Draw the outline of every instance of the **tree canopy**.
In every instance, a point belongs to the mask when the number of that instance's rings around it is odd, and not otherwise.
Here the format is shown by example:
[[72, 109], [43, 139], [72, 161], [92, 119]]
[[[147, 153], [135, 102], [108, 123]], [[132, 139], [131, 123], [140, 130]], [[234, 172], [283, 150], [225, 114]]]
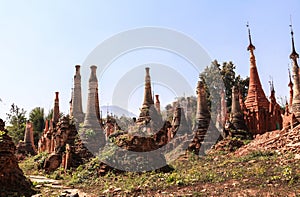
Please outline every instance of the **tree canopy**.
[[[211, 101], [215, 102], [213, 107], [218, 108], [222, 105], [220, 104], [221, 100], [221, 92], [225, 90], [225, 96], [227, 111], [229, 112], [231, 111], [232, 95], [232, 87], [234, 86], [238, 87], [244, 100], [247, 95], [249, 83], [249, 76], [244, 79], [239, 75], [236, 76], [236, 72], [235, 71], [236, 67], [231, 61], [227, 62], [223, 62], [222, 65], [217, 62], [217, 60], [214, 60], [211, 65], [206, 67], [204, 71], [200, 74], [200, 78], [204, 81], [208, 97], [209, 106], [211, 107]], [[218, 110], [220, 109], [211, 109], [211, 111]]]
[[29, 114], [29, 120], [32, 124], [33, 125], [34, 137], [34, 141], [37, 146], [37, 143], [41, 134], [42, 133], [45, 126], [44, 111], [44, 109], [40, 107], [35, 107]]
[[24, 139], [24, 135], [26, 124], [26, 112], [23, 108], [19, 108], [18, 106], [13, 103], [11, 106], [9, 113], [5, 114], [7, 115], [7, 120], [9, 124], [7, 127], [8, 133], [12, 138], [14, 143], [17, 144], [19, 141]]

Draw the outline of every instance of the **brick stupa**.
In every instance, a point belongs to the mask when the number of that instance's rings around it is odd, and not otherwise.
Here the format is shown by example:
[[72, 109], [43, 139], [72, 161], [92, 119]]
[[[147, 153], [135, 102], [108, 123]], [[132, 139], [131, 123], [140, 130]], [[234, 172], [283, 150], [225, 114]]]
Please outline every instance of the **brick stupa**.
[[246, 123], [249, 130], [252, 134], [261, 134], [271, 130], [280, 129], [282, 126], [282, 122], [280, 108], [273, 106], [279, 106], [276, 102], [275, 95], [275, 91], [271, 92], [272, 96], [271, 103], [270, 103], [265, 94], [262, 88], [256, 65], [256, 61], [254, 53], [255, 47], [252, 43], [250, 30], [247, 24], [248, 29], [249, 39], [249, 45], [247, 49], [250, 53], [250, 77], [248, 93], [246, 99], [242, 108], [245, 107]]
[[7, 130], [5, 129], [5, 125], [4, 121], [0, 118], [0, 196], [26, 196], [31, 196], [36, 192], [32, 188], [33, 186], [31, 182], [25, 177], [21, 169], [19, 168], [16, 156], [15, 155], [16, 146], [14, 144], [11, 137], [7, 134]]

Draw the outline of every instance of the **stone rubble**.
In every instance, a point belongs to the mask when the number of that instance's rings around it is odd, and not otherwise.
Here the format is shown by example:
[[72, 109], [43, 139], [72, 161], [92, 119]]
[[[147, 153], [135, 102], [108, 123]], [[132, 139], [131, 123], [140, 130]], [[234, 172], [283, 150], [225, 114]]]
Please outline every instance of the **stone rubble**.
[[31, 196], [36, 192], [32, 189], [33, 185], [24, 175], [21, 169], [19, 168], [17, 159], [15, 155], [16, 146], [14, 144], [11, 137], [7, 134], [7, 130], [5, 129], [5, 125], [4, 120], [0, 119], [0, 197], [13, 196]]

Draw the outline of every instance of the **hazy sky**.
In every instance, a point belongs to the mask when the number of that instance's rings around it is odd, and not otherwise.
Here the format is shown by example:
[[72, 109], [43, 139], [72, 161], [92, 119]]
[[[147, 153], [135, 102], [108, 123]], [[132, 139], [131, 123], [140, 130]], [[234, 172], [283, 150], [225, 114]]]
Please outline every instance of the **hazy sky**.
[[[60, 106], [62, 111], [68, 112], [75, 64], [82, 64], [90, 53], [101, 43], [115, 34], [131, 29], [143, 27], [159, 27], [166, 28], [180, 32], [192, 38], [207, 51], [211, 59], [216, 59], [220, 62], [227, 61], [233, 61], [237, 68], [237, 72], [243, 76], [247, 76], [249, 72], [249, 55], [247, 51], [248, 41], [246, 22], [250, 23], [253, 43], [256, 47], [255, 53], [257, 61], [258, 71], [266, 94], [269, 95], [269, 87], [268, 82], [273, 76], [276, 93], [278, 97], [284, 97], [288, 95], [288, 73], [289, 55], [291, 51], [291, 44], [289, 24], [292, 14], [295, 36], [295, 42], [298, 53], [300, 50], [300, 4], [298, 0], [287, 0], [283, 1], [269, 0], [233, 0], [223, 1], [211, 0], [207, 1], [191, 0], [184, 1], [174, 0], [156, 0], [82, 1], [66, 0], [30, 1], [0, 0], [0, 65], [1, 71], [0, 84], [0, 117], [5, 118], [11, 104], [14, 103], [23, 108], [28, 112], [36, 106], [44, 107], [46, 112], [53, 106], [54, 92], [60, 91]], [[148, 56], [145, 60], [145, 65], [152, 62], [175, 64], [176, 58], [164, 52], [146, 50], [142, 52], [133, 52], [119, 61], [123, 69], [131, 69], [133, 64], [138, 65], [144, 64], [142, 56], [153, 53], [156, 57], [151, 61]], [[110, 83], [101, 79], [99, 85], [100, 101], [102, 106], [112, 102]], [[139, 99], [129, 99], [131, 111], [135, 111], [132, 106], [141, 107], [142, 88], [131, 93]], [[83, 65], [83, 90], [87, 89], [88, 65]], [[106, 77], [116, 80], [122, 76], [112, 74]], [[189, 78], [193, 78], [192, 83], [197, 81], [194, 72]], [[159, 62], [165, 57], [172, 61]], [[161, 98], [163, 103], [170, 102], [165, 98]], [[159, 93], [164, 89], [157, 88]], [[118, 69], [114, 68], [114, 72], [118, 73]], [[87, 104], [83, 103], [84, 109]]]

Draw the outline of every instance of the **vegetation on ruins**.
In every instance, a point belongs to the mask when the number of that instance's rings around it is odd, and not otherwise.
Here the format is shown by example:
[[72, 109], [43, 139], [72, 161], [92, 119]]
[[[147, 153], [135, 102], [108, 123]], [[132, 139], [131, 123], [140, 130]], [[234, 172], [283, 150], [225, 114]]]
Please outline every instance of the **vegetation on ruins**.
[[23, 140], [24, 136], [25, 129], [26, 123], [26, 112], [23, 108], [19, 108], [16, 104], [13, 103], [11, 106], [9, 113], [5, 114], [7, 115], [8, 124], [7, 125], [8, 134], [12, 137], [13, 142], [16, 144], [21, 140]]
[[[210, 107], [212, 101], [217, 102], [214, 106], [219, 107], [221, 99], [221, 91], [225, 91], [226, 106], [229, 112], [230, 111], [232, 100], [232, 87], [235, 86], [239, 87], [239, 88], [244, 100], [247, 95], [249, 83], [249, 76], [244, 79], [239, 75], [237, 75], [235, 71], [236, 67], [231, 61], [225, 62], [221, 65], [216, 59], [211, 64], [211, 65], [206, 67], [200, 75], [200, 77], [205, 83], [209, 105]], [[211, 109], [212, 112], [217, 109]], [[221, 78], [219, 77], [221, 74]]]
[[[85, 164], [81, 165], [77, 168], [66, 172], [60, 168], [48, 175], [48, 177], [62, 180], [65, 185], [74, 186], [88, 193], [92, 193], [97, 196], [102, 195], [125, 195], [129, 196], [136, 195], [153, 195], [159, 193], [163, 195], [173, 194], [178, 195], [186, 195], [190, 194], [196, 196], [225, 195], [229, 195], [233, 192], [242, 192], [254, 195], [261, 191], [262, 196], [268, 192], [275, 195], [284, 195], [287, 191], [294, 192], [299, 186], [300, 175], [299, 168], [300, 164], [299, 160], [295, 160], [293, 154], [281, 155], [273, 151], [269, 151], [263, 152], [259, 151], [255, 151], [245, 156], [238, 157], [219, 151], [204, 157], [200, 157], [190, 154], [172, 163], [175, 170], [169, 173], [147, 172], [134, 173], [132, 172], [126, 172], [122, 174], [111, 172], [103, 176], [99, 176], [98, 172], [100, 168], [99, 159], [95, 158]], [[42, 170], [37, 170], [38, 164], [31, 165], [34, 163], [38, 163], [39, 159], [42, 160], [42, 155], [38, 155], [21, 162], [20, 166], [23, 170], [35, 174], [43, 174]], [[51, 189], [51, 195], [48, 188], [40, 190], [44, 196], [53, 196], [59, 194], [57, 189]]]
[[[45, 120], [51, 120], [53, 117], [53, 109], [49, 110], [49, 111], [45, 117]], [[59, 114], [60, 117], [63, 117], [64, 115], [63, 111], [62, 113], [61, 111]]]
[[42, 133], [45, 126], [44, 112], [44, 108], [39, 107], [35, 107], [37, 108], [32, 109], [30, 113], [29, 114], [29, 120], [32, 124], [33, 125], [34, 137], [34, 143], [37, 145], [39, 139], [41, 134]]

